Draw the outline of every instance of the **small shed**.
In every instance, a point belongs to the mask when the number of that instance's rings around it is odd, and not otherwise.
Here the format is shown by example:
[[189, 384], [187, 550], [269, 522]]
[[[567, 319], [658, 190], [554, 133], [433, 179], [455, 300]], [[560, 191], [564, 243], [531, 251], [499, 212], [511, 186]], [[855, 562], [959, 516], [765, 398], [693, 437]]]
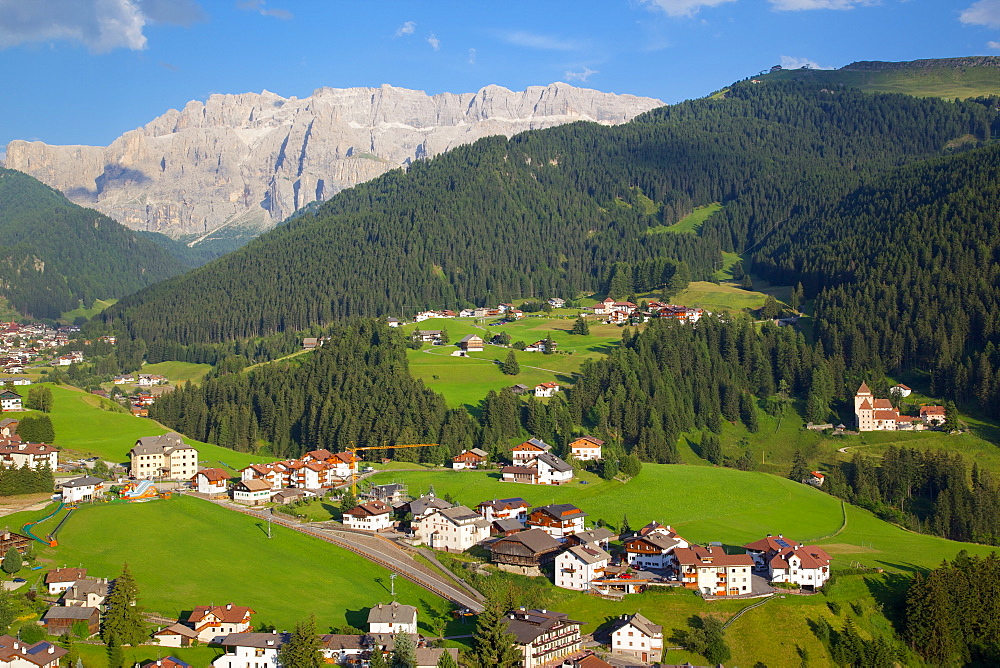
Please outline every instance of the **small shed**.
[[494, 563], [528, 567], [537, 567], [552, 562], [563, 547], [557, 540], [541, 529], [536, 528], [500, 538], [490, 545], [491, 559]]
[[81, 621], [87, 624], [90, 636], [98, 633], [100, 629], [100, 613], [99, 608], [70, 606], [56, 606], [49, 609], [43, 617], [42, 622], [50, 635], [60, 635], [66, 632], [71, 632], [71, 627]]

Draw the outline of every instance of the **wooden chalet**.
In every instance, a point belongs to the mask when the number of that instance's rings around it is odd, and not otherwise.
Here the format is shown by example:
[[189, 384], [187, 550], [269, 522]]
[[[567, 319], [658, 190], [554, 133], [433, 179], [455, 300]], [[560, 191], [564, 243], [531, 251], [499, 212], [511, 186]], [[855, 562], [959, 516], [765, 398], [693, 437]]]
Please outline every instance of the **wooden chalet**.
[[30, 538], [14, 532], [8, 531], [4, 531], [0, 536], [0, 554], [6, 554], [8, 550], [12, 547], [16, 549], [18, 553], [23, 555], [26, 551], [31, 542]]
[[527, 567], [538, 567], [552, 562], [562, 549], [562, 545], [544, 531], [540, 529], [531, 529], [500, 538], [488, 546], [491, 552], [491, 559], [493, 563]]
[[534, 508], [529, 515], [527, 521], [527, 526], [538, 528], [557, 538], [564, 538], [574, 533], [585, 530], [584, 522], [587, 515], [577, 507], [571, 504], [551, 504], [551, 505]]

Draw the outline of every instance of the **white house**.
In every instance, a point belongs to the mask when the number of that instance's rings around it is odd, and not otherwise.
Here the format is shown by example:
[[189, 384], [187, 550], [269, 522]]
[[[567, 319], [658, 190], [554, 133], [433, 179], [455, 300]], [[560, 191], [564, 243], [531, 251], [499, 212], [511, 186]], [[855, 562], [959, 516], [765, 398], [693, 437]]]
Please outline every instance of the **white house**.
[[191, 480], [198, 469], [198, 450], [183, 442], [181, 435], [175, 432], [170, 432], [162, 435], [139, 438], [129, 453], [130, 461], [130, 472], [134, 477], [142, 479], [164, 478], [176, 480]]
[[508, 519], [515, 519], [523, 525], [525, 524], [530, 506], [525, 500], [519, 497], [480, 502], [477, 507], [478, 511], [483, 518], [490, 522]]
[[549, 452], [540, 454], [534, 462], [538, 472], [538, 477], [537, 484], [561, 484], [572, 480], [573, 476], [573, 468], [565, 461]]
[[187, 623], [197, 634], [198, 641], [218, 643], [231, 634], [241, 634], [251, 630], [251, 618], [255, 611], [249, 607], [236, 605], [230, 603], [220, 606], [196, 606], [189, 616]]
[[0, 463], [8, 468], [20, 468], [26, 465], [30, 468], [37, 469], [47, 466], [54, 471], [58, 465], [58, 449], [54, 446], [42, 443], [27, 443], [16, 440], [10, 440], [6, 442], [0, 442]]
[[369, 634], [385, 634], [394, 635], [398, 633], [417, 634], [417, 607], [399, 604], [397, 601], [390, 604], [380, 603], [370, 609], [368, 617]]
[[540, 528], [557, 540], [563, 539], [572, 534], [585, 530], [585, 523], [586, 513], [571, 504], [551, 504], [551, 505], [534, 508], [529, 515], [526, 523], [529, 528]]
[[625, 560], [631, 567], [643, 570], [665, 570], [674, 565], [673, 554], [676, 548], [688, 548], [690, 543], [677, 534], [669, 525], [665, 527], [654, 522], [641, 529], [639, 533], [624, 540]]
[[703, 595], [714, 596], [741, 595], [752, 593], [752, 573], [754, 562], [748, 554], [727, 555], [721, 547], [691, 545], [687, 548], [676, 548], [673, 553], [673, 557], [678, 578], [686, 588], [699, 590]]
[[555, 569], [554, 582], [555, 586], [563, 588], [583, 591], [589, 589], [589, 583], [598, 576], [609, 563], [610, 555], [605, 551], [595, 545], [576, 545], [558, 555], [555, 560]]
[[376, 532], [391, 528], [393, 524], [392, 517], [392, 508], [383, 502], [376, 500], [361, 504], [343, 513], [343, 523], [350, 528]]
[[602, 447], [605, 442], [592, 436], [584, 436], [575, 440], [570, 443], [570, 449], [573, 457], [578, 461], [598, 460], [602, 459]]
[[238, 481], [233, 488], [233, 500], [238, 503], [256, 506], [269, 502], [271, 494], [271, 485], [262, 480], [251, 479]]
[[548, 299], [548, 303], [555, 308], [560, 308], [564, 307], [565, 303], [563, 299], [557, 297], [553, 297]]
[[450, 508], [433, 510], [418, 522], [414, 522], [417, 536], [422, 543], [434, 549], [455, 552], [462, 552], [489, 538], [491, 523], [466, 506], [457, 506]]
[[290, 634], [274, 631], [270, 633], [238, 633], [230, 634], [221, 640], [220, 644], [226, 648], [226, 654], [219, 657], [211, 664], [215, 668], [275, 668], [280, 665], [278, 661], [278, 653], [281, 646], [290, 639]]
[[0, 393], [0, 408], [4, 411], [12, 410], [17, 411], [23, 410], [22, 405], [22, 396], [13, 390], [5, 390]]
[[534, 459], [539, 454], [543, 452], [547, 452], [551, 450], [551, 446], [540, 439], [532, 438], [516, 446], [512, 450], [512, 458], [515, 465], [524, 463]]
[[645, 664], [654, 664], [659, 662], [662, 654], [663, 646], [663, 631], [662, 626], [654, 624], [639, 613], [631, 615], [623, 615], [617, 623], [611, 634], [612, 641], [611, 645], [612, 653], [626, 656], [637, 660]]
[[68, 653], [68, 650], [43, 640], [33, 644], [23, 643], [17, 638], [5, 634], [0, 636], [0, 665], [4, 668], [59, 668], [61, 659]]
[[210, 496], [224, 496], [227, 494], [229, 475], [226, 471], [220, 468], [201, 469], [192, 479], [197, 491]]
[[581, 644], [580, 634], [581, 622], [570, 619], [567, 614], [541, 609], [526, 609], [522, 607], [511, 612], [506, 619], [508, 633], [514, 636], [515, 646], [522, 652], [522, 668], [535, 668], [552, 663], [559, 658], [576, 653], [580, 650]]
[[91, 501], [104, 496], [104, 480], [93, 476], [85, 476], [87, 475], [65, 481], [58, 485], [62, 490], [62, 502], [68, 504]]
[[830, 577], [830, 557], [822, 548], [815, 546], [795, 546], [784, 550], [773, 557], [768, 564], [770, 581], [791, 583], [813, 590], [823, 586]]
[[554, 396], [554, 394], [560, 391], [560, 387], [559, 384], [551, 382], [546, 382], [538, 385], [534, 388], [534, 393], [535, 397], [548, 398]]
[[87, 573], [87, 569], [83, 568], [59, 568], [48, 571], [45, 577], [45, 583], [48, 587], [48, 594], [53, 595], [60, 594], [64, 592], [78, 580], [86, 578]]
[[897, 395], [902, 398], [906, 398], [912, 393], [912, 389], [907, 386], [903, 384], [898, 384], [890, 388], [889, 392], [893, 394]]

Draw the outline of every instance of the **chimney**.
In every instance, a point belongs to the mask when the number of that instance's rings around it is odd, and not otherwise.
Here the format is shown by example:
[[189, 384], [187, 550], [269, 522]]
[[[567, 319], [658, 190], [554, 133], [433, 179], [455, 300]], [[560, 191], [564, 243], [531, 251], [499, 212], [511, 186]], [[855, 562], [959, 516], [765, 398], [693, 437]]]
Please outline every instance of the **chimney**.
[[768, 533], [767, 536], [769, 538], [773, 537], [771, 533]]
[[47, 651], [49, 654], [53, 654], [54, 652], [54, 647], [51, 643], [50, 645], [49, 643]]
[[232, 608], [232, 603], [230, 603], [226, 605], [226, 610], [231, 610]]
[[783, 534], [780, 534], [779, 532], [778, 538], [783, 538]]

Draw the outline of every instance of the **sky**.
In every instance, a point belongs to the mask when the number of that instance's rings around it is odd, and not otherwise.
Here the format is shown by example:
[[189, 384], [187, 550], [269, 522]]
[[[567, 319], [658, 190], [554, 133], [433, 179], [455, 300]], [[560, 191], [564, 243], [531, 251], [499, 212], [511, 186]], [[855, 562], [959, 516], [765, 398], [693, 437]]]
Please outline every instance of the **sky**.
[[38, 140], [53, 144], [102, 145], [168, 111], [213, 94], [270, 91], [286, 97], [306, 97], [318, 88], [392, 85], [434, 93], [475, 91], [494, 83], [513, 90], [560, 81], [603, 91], [654, 97], [668, 103], [700, 97], [775, 65], [837, 68], [858, 60], [894, 61], [974, 55], [1000, 55], [1000, 0], [410, 0], [0, 0], [0, 158], [8, 140]]

